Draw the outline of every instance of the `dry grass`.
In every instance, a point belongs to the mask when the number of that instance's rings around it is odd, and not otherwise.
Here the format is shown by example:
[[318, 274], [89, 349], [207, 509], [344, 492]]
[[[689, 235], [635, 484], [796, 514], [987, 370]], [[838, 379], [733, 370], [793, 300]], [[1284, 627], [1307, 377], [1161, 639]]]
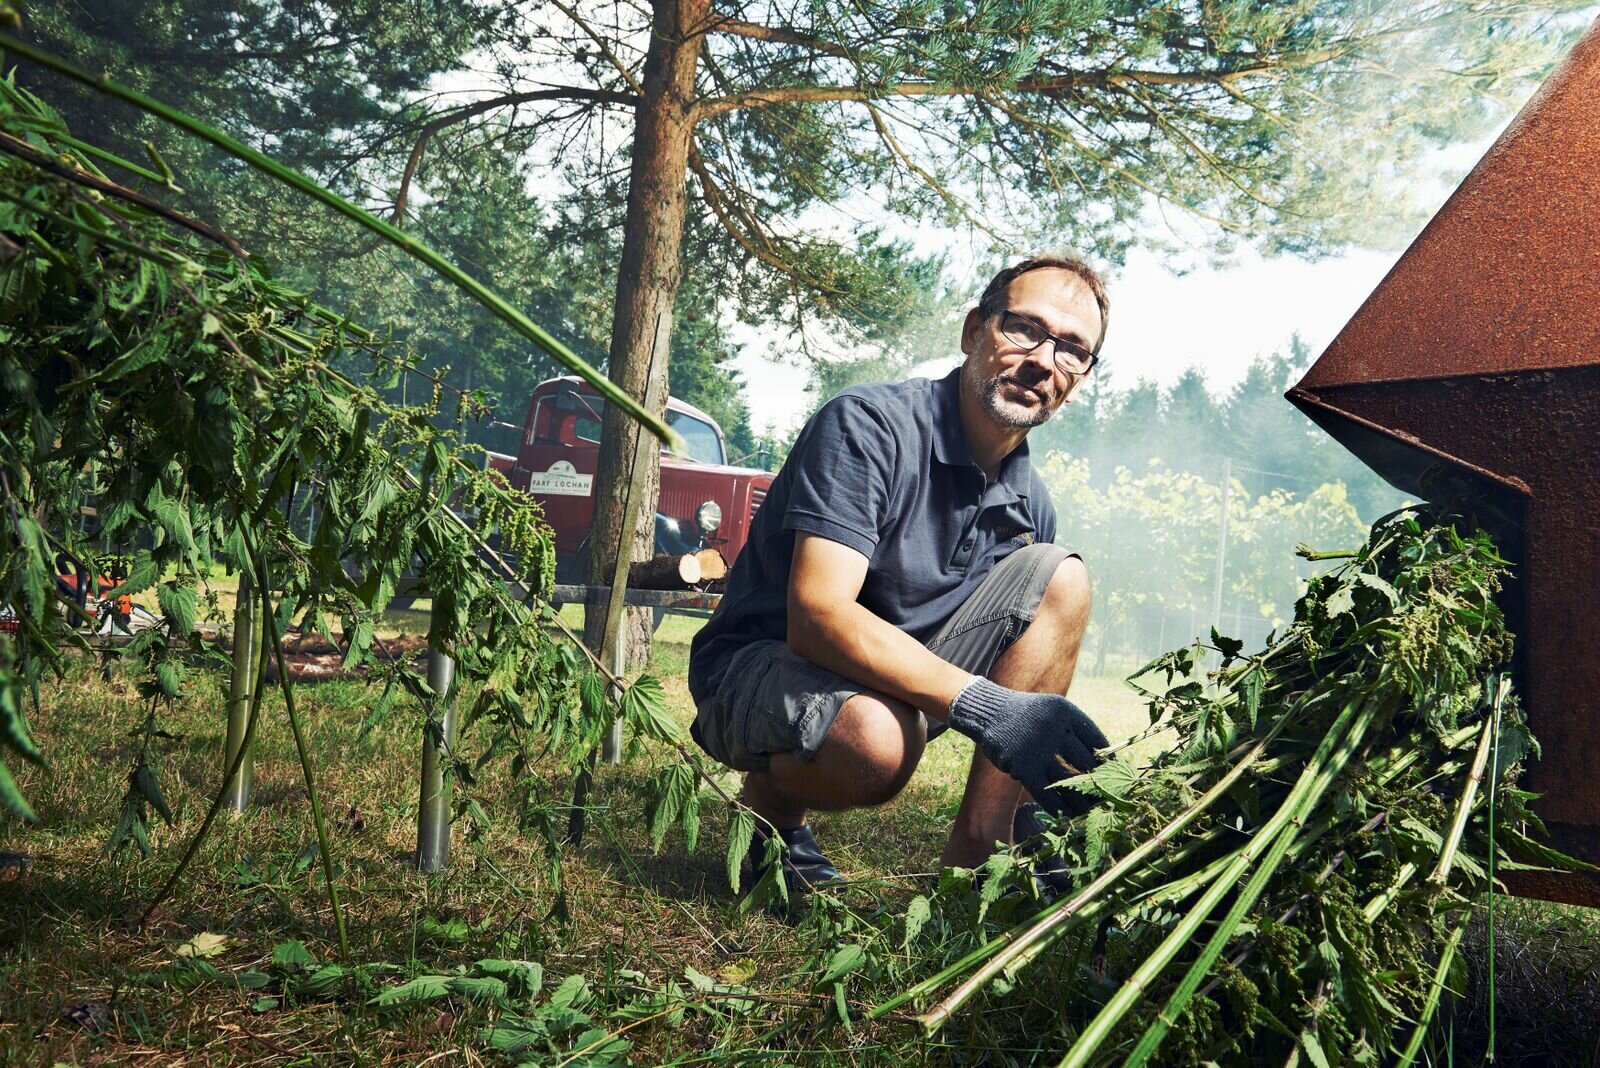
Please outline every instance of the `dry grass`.
[[[257, 1013], [254, 994], [212, 985], [184, 993], [139, 976], [172, 963], [176, 948], [200, 931], [225, 934], [231, 941], [215, 962], [226, 971], [260, 966], [280, 940], [301, 939], [322, 962], [337, 956], [332, 921], [317, 867], [294, 872], [296, 859], [314, 839], [305, 792], [280, 703], [268, 700], [258, 744], [255, 803], [245, 816], [221, 820], [178, 893], [142, 932], [134, 922], [202, 818], [218, 775], [223, 719], [220, 683], [202, 675], [164, 726], [175, 734], [154, 763], [178, 817], [175, 829], [158, 828], [152, 858], [110, 858], [102, 852], [132, 758], [128, 733], [142, 718], [129, 681], [105, 682], [87, 666], [48, 690], [36, 733], [53, 763], [49, 774], [23, 768], [20, 783], [43, 817], [37, 829], [0, 823], [0, 848], [32, 854], [32, 872], [0, 886], [0, 1063], [266, 1064], [308, 1060], [374, 1065], [495, 1061], [477, 1035], [488, 1011], [463, 1004], [381, 1016], [357, 1000], [298, 1000]], [[794, 927], [766, 913], [739, 914], [725, 882], [721, 815], [710, 815], [699, 851], [689, 856], [673, 836], [659, 854], [651, 851], [635, 786], [659, 755], [601, 769], [589, 841], [562, 861], [570, 922], [554, 919], [549, 861], [534, 837], [517, 829], [513, 786], [502, 767], [490, 767], [474, 792], [494, 821], [475, 841], [457, 832], [450, 871], [427, 877], [413, 871], [419, 742], [416, 714], [401, 711], [363, 740], [355, 727], [375, 696], [358, 683], [340, 682], [299, 689], [337, 856], [356, 961], [410, 962], [438, 972], [490, 956], [542, 960], [550, 980], [579, 971], [597, 979], [631, 967], [655, 984], [681, 977], [686, 965], [710, 975], [737, 975], [755, 989], [800, 1002], [813, 998], [804, 968], [815, 947], [797, 944]], [[970, 759], [970, 742], [949, 735], [931, 746], [923, 767], [899, 800], [880, 809], [817, 817], [818, 836], [851, 880], [894, 906], [917, 889], [911, 876], [932, 871]], [[635, 1063], [682, 1062], [713, 1043], [717, 1022], [692, 1013], [679, 1028], [658, 1023], [636, 1029]], [[1124, 738], [1145, 726], [1144, 707], [1119, 680], [1084, 678], [1072, 696]], [[673, 617], [658, 634], [654, 664], [681, 719], [692, 714], [682, 678], [695, 621]], [[871, 1063], [874, 1031], [861, 1030], [852, 1051], [828, 1052], [837, 1035], [817, 1035], [817, 1045], [792, 1057], [811, 1063]], [[558, 805], [566, 800], [569, 781], [553, 773], [537, 783], [543, 800]], [[286, 873], [254, 885], [242, 874], [270, 868]], [[465, 920], [465, 936], [443, 935], [436, 923]], [[962, 1060], [961, 1051], [923, 1047], [925, 1057]], [[1595, 1012], [1593, 970], [1583, 1005]]]

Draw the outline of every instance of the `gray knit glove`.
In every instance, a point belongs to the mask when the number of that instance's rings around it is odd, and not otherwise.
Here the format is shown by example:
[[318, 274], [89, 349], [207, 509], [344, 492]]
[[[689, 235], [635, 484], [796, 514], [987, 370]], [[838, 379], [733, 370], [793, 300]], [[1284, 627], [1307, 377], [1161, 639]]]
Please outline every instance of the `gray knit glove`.
[[1051, 788], [1051, 784], [1094, 769], [1101, 762], [1094, 751], [1109, 744], [1102, 732], [1081, 709], [1061, 695], [1013, 691], [977, 676], [959, 692], [949, 708], [948, 726], [973, 739], [981, 750], [996, 766], [1020, 781], [1036, 801], [1052, 812], [1076, 814], [1086, 811], [1093, 801], [1079, 792]]

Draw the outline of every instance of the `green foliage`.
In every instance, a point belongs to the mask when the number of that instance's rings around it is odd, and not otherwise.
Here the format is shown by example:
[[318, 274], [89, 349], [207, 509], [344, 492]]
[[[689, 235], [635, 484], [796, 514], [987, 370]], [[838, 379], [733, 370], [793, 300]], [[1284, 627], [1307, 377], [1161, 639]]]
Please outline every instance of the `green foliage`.
[[[1153, 462], [1138, 470], [1120, 467], [1103, 483], [1087, 461], [1053, 452], [1039, 463], [1040, 473], [1051, 493], [1059, 515], [1057, 541], [1093, 561], [1096, 607], [1089, 646], [1103, 656], [1123, 619], [1162, 614], [1176, 622], [1168, 637], [1196, 618], [1198, 631], [1210, 620], [1215, 596], [1219, 521], [1224, 495], [1221, 481]], [[1291, 563], [1297, 543], [1339, 543], [1359, 539], [1365, 529], [1340, 483], [1324, 484], [1303, 495], [1278, 488], [1252, 498], [1242, 479], [1234, 479], [1228, 497], [1228, 538], [1223, 593], [1225, 606], [1241, 605], [1267, 629], [1287, 625], [1310, 572]], [[1145, 626], [1140, 640], [1153, 643], [1157, 637]]]
[[[828, 919], [835, 949], [816, 963], [822, 983], [847, 962], [883, 987], [938, 969], [873, 1011], [874, 1018], [962, 982], [919, 1020], [961, 1047], [1004, 1047], [1026, 1059], [1079, 1065], [1111, 1058], [1132, 1063], [1282, 1063], [1287, 1057], [1334, 1064], [1382, 1063], [1401, 1051], [1437, 1010], [1442, 952], [1454, 946], [1476, 898], [1490, 889], [1489, 868], [1574, 867], [1577, 862], [1529, 842], [1527, 796], [1513, 785], [1534, 748], [1520, 709], [1501, 675], [1512, 647], [1494, 596], [1507, 567], [1485, 535], [1405, 511], [1385, 519], [1347, 563], [1313, 579], [1282, 639], [1246, 657], [1239, 643], [1217, 636], [1228, 663], [1205, 677], [1196, 647], [1166, 653], [1134, 676], [1150, 698], [1153, 730], [1175, 731], [1178, 741], [1142, 769], [1119, 758], [1068, 782], [1099, 802], [1086, 818], [1056, 825], [1035, 857], [1014, 849], [986, 863], [981, 894], [950, 872], [930, 899], [917, 898], [895, 922]], [[1061, 858], [1071, 884], [1042, 910], [1030, 872], [1039, 855]], [[1480, 790], [1478, 777], [1493, 744], [1500, 747], [1494, 777]], [[899, 955], [919, 945], [928, 959], [907, 974]]]
[[[154, 589], [163, 625], [139, 633], [120, 652], [147, 671], [138, 686], [150, 709], [113, 843], [149, 848], [149, 812], [172, 816], [146, 755], [159, 709], [185, 686], [186, 660], [199, 652], [206, 577], [223, 566], [243, 571], [274, 599], [277, 632], [292, 622], [324, 633], [335, 618], [348, 638], [347, 665], [369, 669], [375, 686], [408, 690], [429, 708], [436, 699], [412, 664], [382, 657], [372, 641], [374, 617], [387, 605], [403, 572], [415, 567], [435, 597], [428, 645], [455, 656], [460, 679], [481, 685], [466, 721], [488, 726], [498, 751], [528, 750], [553, 739], [556, 758], [576, 765], [616, 710], [610, 701], [576, 702], [581, 660], [545, 637], [554, 551], [536, 508], [462, 450], [455, 425], [478, 410], [478, 398], [458, 392], [449, 411], [439, 379], [425, 377], [421, 403], [395, 406], [374, 386], [417, 375], [415, 354], [322, 308], [254, 262], [176, 232], [164, 214], [94, 188], [107, 156], [80, 150], [43, 103], [10, 81], [0, 83], [0, 127], [68, 168], [67, 176], [50, 175], [14, 152], [0, 162], [0, 274], [15, 305], [0, 332], [0, 378], [8, 386], [0, 420], [0, 487], [5, 491], [5, 533], [17, 550], [0, 558], [0, 599], [19, 627], [0, 664], [1, 753], [37, 762], [43, 757], [29, 739], [23, 704], [42, 670], [65, 671], [61, 643], [82, 642], [79, 611], [57, 589], [58, 556], [88, 576], [121, 575], [121, 594]], [[470, 509], [519, 566], [533, 599], [518, 597], [484, 561], [450, 509]], [[661, 736], [660, 695], [645, 684], [629, 705], [637, 725]], [[19, 815], [31, 814], [6, 773], [0, 794]], [[340, 368], [365, 362], [365, 382]], [[291, 505], [311, 523], [288, 522]]]

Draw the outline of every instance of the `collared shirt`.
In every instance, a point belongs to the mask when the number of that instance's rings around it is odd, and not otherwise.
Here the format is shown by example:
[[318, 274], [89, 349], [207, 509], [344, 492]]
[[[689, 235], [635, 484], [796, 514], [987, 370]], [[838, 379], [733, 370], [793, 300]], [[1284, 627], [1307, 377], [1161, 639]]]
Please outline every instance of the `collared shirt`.
[[944, 378], [852, 387], [828, 402], [806, 423], [754, 520], [748, 542], [731, 569], [721, 606], [693, 640], [688, 676], [691, 693], [698, 703], [713, 693], [728, 662], [743, 645], [761, 639], [787, 640], [787, 592], [796, 533], [803, 531], [852, 547], [869, 558], [869, 566], [857, 602], [918, 640], [925, 641], [954, 613], [1001, 558], [1032, 541], [1053, 542], [1056, 532], [1054, 509], [1044, 485], [1032, 467], [1025, 442], [1005, 458], [993, 484], [973, 460], [960, 424], [959, 368]]

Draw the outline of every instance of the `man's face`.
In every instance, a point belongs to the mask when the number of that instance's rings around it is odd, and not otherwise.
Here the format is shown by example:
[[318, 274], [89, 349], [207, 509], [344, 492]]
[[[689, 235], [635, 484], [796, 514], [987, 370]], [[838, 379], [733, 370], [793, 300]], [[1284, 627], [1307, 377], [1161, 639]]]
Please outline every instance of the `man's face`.
[[[962, 388], [978, 402], [978, 408], [1007, 429], [1031, 428], [1047, 421], [1070, 396], [1082, 379], [1056, 370], [1052, 343], [1047, 341], [1030, 352], [1006, 337], [1000, 330], [1000, 315], [985, 319], [976, 307], [969, 312], [961, 334], [961, 349], [967, 357], [961, 376]], [[1101, 332], [1101, 317], [1093, 292], [1079, 276], [1061, 268], [1039, 268], [1021, 275], [1010, 282], [1004, 308], [1035, 320], [1051, 333], [1092, 349]]]

